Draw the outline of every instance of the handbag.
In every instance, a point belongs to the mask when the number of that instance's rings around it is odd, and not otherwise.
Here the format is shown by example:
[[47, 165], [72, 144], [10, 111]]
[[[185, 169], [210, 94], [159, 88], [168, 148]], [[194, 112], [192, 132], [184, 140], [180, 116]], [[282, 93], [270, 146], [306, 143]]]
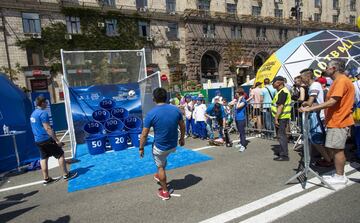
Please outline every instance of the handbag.
[[360, 122], [360, 107], [358, 102], [358, 105], [354, 108], [353, 117], [354, 121], [356, 122]]

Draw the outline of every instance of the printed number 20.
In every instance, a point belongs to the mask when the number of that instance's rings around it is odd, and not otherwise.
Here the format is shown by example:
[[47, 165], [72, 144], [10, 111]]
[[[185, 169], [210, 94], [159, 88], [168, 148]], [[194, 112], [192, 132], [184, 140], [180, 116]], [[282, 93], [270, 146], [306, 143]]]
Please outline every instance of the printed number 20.
[[117, 136], [115, 139], [115, 143], [118, 144], [119, 144], [122, 143], [120, 144], [124, 143], [124, 138], [122, 137], [118, 138]]

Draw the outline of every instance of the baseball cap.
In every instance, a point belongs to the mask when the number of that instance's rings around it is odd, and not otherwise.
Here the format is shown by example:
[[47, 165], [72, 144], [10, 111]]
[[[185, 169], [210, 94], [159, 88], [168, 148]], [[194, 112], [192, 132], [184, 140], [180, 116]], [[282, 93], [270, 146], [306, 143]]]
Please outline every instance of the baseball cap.
[[285, 78], [281, 76], [276, 76], [272, 81], [272, 83], [275, 83], [277, 81], [285, 81]]

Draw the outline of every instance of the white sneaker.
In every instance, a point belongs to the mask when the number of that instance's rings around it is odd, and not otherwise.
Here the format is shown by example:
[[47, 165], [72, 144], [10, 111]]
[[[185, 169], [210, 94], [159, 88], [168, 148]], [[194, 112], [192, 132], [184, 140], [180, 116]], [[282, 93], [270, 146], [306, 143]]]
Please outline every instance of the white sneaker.
[[234, 146], [236, 147], [234, 148], [239, 148], [243, 145], [240, 144], [238, 144]]
[[241, 145], [240, 144], [239, 152], [243, 152], [245, 149], [245, 147]]
[[348, 181], [348, 178], [344, 175], [342, 176], [340, 175], [335, 174], [331, 176], [324, 176], [324, 179], [328, 184], [333, 185], [337, 184], [341, 184], [345, 185]]

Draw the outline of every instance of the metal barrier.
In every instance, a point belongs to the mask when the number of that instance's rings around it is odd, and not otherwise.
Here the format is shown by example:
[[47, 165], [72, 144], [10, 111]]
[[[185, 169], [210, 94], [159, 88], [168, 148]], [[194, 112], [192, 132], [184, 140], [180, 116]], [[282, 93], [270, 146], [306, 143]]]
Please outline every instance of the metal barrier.
[[[269, 139], [274, 139], [276, 135], [276, 130], [273, 117], [271, 113], [271, 103], [249, 103], [246, 108], [246, 134], [254, 136]], [[289, 121], [287, 132], [288, 135], [297, 138], [301, 135], [302, 129], [302, 115], [298, 112], [299, 104], [297, 103], [292, 103], [291, 106], [292, 107], [291, 114], [291, 118]]]

